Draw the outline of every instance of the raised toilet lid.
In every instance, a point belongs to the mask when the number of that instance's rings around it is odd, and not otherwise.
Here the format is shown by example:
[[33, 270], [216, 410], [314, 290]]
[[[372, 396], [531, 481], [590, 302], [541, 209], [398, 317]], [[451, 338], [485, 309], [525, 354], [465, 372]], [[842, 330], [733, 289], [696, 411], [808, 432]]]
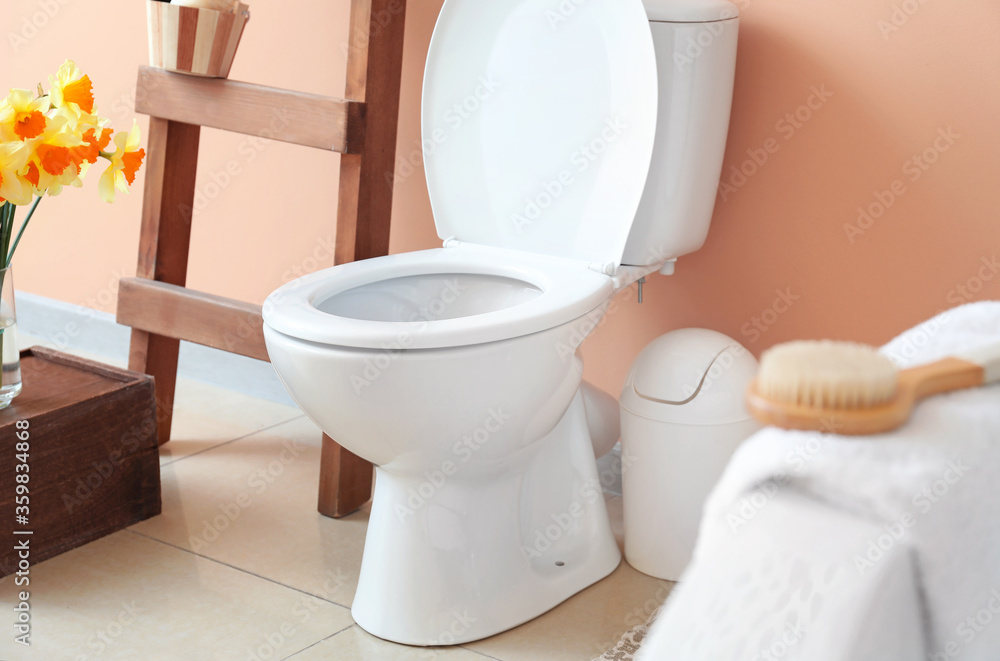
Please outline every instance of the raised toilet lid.
[[658, 98], [656, 65], [650, 28], [641, 0], [446, 0], [432, 37], [426, 66], [422, 105], [422, 138], [427, 181], [438, 234], [442, 238], [607, 264], [619, 264], [645, 184], [654, 141]]

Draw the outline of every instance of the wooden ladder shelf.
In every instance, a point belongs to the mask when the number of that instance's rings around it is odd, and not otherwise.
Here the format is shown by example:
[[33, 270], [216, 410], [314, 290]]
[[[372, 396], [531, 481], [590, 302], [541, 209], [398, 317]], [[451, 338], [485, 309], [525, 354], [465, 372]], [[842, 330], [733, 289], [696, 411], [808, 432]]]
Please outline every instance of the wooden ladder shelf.
[[[179, 344], [183, 340], [266, 361], [260, 306], [185, 288], [201, 126], [209, 127], [342, 153], [336, 229], [336, 264], [384, 255], [388, 252], [392, 190], [384, 174], [394, 170], [406, 0], [352, 0], [348, 49], [346, 100], [237, 82], [183, 75], [143, 66], [138, 73], [136, 111], [150, 116], [141, 233], [136, 277], [121, 280], [116, 320], [132, 328], [129, 368], [155, 376], [160, 444], [170, 439]], [[339, 518], [353, 512], [371, 497], [372, 466], [323, 435], [318, 511]]]

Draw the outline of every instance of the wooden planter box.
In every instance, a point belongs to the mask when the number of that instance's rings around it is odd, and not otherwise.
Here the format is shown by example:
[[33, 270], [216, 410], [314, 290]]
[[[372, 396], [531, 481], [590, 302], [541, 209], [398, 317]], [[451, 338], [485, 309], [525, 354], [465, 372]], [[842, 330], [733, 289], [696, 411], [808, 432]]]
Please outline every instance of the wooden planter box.
[[[32, 565], [155, 515], [161, 512], [159, 464], [153, 378], [39, 347], [21, 352], [21, 366], [24, 389], [8, 408], [0, 413], [0, 577], [15, 572], [19, 558], [12, 549], [24, 539], [30, 539], [30, 561]], [[28, 431], [28, 524], [19, 523], [16, 516], [25, 510], [16, 511], [17, 466], [24, 459], [17, 432]], [[17, 530], [31, 530], [31, 535], [14, 535]]]

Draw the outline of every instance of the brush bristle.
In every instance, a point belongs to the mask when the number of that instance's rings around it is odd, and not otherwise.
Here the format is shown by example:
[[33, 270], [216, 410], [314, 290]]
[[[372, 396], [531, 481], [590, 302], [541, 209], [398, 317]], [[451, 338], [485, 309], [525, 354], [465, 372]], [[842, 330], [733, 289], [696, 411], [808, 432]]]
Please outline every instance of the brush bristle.
[[839, 409], [867, 408], [885, 403], [895, 395], [897, 384], [897, 369], [890, 359], [869, 346], [852, 343], [828, 341], [798, 341], [772, 347], [762, 355], [758, 381], [759, 393], [772, 400], [816, 408]]

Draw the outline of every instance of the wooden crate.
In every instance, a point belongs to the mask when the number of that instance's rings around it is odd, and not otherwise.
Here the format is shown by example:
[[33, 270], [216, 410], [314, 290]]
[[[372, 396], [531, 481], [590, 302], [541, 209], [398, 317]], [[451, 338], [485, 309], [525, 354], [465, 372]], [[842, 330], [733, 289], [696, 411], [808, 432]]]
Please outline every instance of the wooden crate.
[[[0, 577], [13, 573], [17, 566], [14, 544], [30, 538], [30, 561], [32, 565], [160, 513], [161, 509], [158, 447], [153, 379], [149, 376], [112, 367], [36, 346], [20, 353], [24, 389], [8, 409], [0, 411], [0, 540]], [[19, 421], [27, 421], [29, 452], [29, 524], [19, 524], [15, 517], [16, 466], [20, 461], [17, 450]], [[32, 530], [32, 535], [14, 535], [14, 530]]]

